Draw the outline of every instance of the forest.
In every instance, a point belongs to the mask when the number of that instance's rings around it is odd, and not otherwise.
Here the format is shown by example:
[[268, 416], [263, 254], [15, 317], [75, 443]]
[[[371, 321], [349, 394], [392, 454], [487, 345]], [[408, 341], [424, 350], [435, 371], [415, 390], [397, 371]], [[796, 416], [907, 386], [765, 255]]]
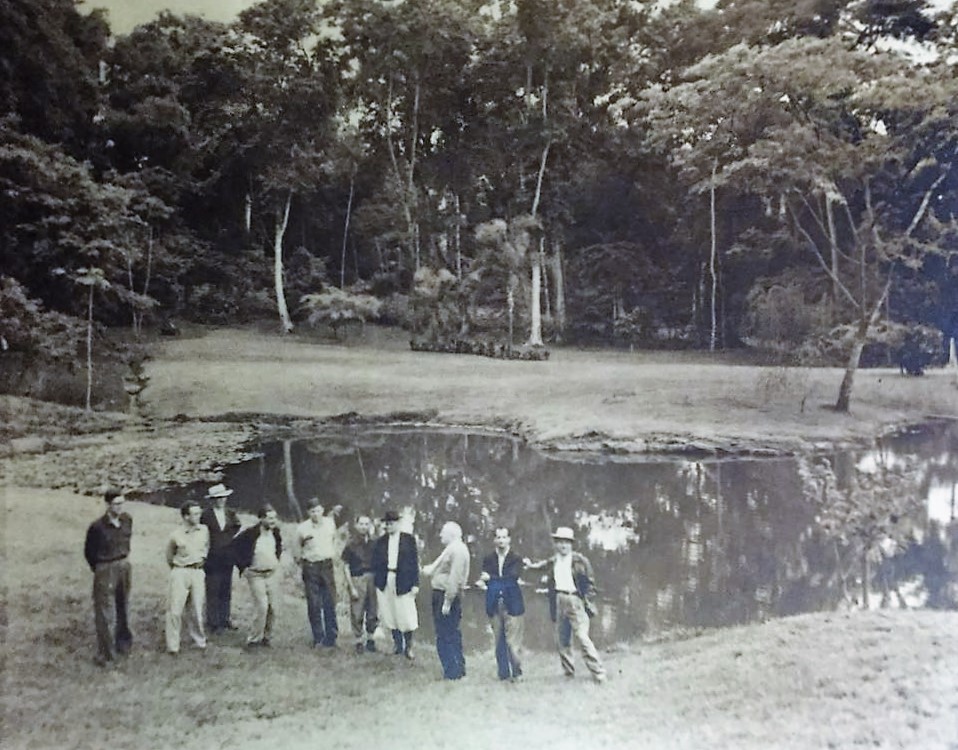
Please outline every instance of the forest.
[[272, 319], [278, 333], [328, 326], [339, 335], [354, 321], [401, 326], [418, 342], [476, 341], [534, 348], [553, 343], [651, 348], [756, 349], [795, 363], [846, 367], [836, 407], [847, 410], [857, 366], [890, 363], [906, 345], [940, 358], [958, 332], [958, 11], [915, 0], [721, 0], [716, 6], [619, 0], [263, 0], [228, 24], [166, 13], [126, 35], [114, 35], [103, 11], [81, 12], [72, 0], [0, 0], [0, 370], [6, 391], [27, 392], [38, 367], [76, 367], [86, 359], [124, 355], [112, 331], [127, 330], [133, 339], [179, 320], [227, 326]]

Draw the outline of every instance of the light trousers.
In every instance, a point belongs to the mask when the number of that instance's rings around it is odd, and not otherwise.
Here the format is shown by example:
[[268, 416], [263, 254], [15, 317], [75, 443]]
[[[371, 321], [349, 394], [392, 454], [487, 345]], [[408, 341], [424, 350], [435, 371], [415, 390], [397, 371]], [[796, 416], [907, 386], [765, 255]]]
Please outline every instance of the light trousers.
[[195, 645], [200, 648], [205, 648], [207, 644], [204, 623], [206, 587], [204, 570], [200, 568], [173, 567], [171, 571], [165, 632], [167, 652], [178, 653], [180, 649], [181, 629], [184, 609], [187, 609], [187, 627], [189, 635]]
[[249, 585], [254, 607], [254, 616], [247, 639], [247, 643], [260, 643], [264, 640], [268, 640], [271, 635], [275, 608], [279, 598], [279, 580], [278, 569], [268, 572], [257, 572], [247, 568], [244, 574]]
[[557, 593], [556, 598], [556, 641], [562, 667], [565, 674], [571, 676], [575, 674], [572, 645], [573, 638], [577, 641], [585, 664], [596, 680], [605, 680], [606, 671], [596, 648], [589, 635], [589, 617], [581, 599], [577, 595]]

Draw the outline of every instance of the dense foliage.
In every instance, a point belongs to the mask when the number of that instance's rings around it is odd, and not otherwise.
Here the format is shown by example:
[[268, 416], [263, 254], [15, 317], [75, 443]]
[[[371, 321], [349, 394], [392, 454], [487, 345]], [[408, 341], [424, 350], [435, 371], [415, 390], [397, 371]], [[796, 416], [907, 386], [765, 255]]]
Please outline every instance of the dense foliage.
[[435, 339], [479, 334], [535, 344], [552, 339], [637, 346], [752, 346], [848, 363], [839, 406], [846, 408], [853, 372], [880, 323], [922, 324], [958, 336], [958, 15], [933, 11], [921, 0], [722, 0], [709, 11], [688, 0], [667, 6], [628, 0], [263, 0], [227, 25], [165, 13], [127, 35], [112, 38], [106, 17], [81, 14], [71, 0], [0, 0], [0, 97], [8, 114], [0, 123], [0, 258], [7, 302], [0, 330], [6, 351], [64, 353], [62, 314], [93, 327], [155, 323], [171, 316], [205, 322], [239, 322], [276, 314], [287, 332], [301, 311], [314, 322], [339, 320], [365, 290], [383, 303], [361, 302], [357, 320], [374, 312]]

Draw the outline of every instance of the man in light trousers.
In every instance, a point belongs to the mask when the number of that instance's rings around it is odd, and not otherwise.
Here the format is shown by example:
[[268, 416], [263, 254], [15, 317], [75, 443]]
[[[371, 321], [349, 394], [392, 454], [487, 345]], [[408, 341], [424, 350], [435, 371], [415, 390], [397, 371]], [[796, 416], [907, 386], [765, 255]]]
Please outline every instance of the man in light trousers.
[[169, 598], [165, 629], [166, 647], [168, 654], [177, 655], [180, 650], [182, 616], [185, 607], [189, 604], [187, 621], [190, 638], [198, 649], [206, 649], [207, 641], [204, 628], [205, 610], [205, 576], [204, 565], [209, 549], [209, 530], [201, 521], [201, 509], [198, 503], [188, 502], [179, 509], [184, 523], [171, 536], [166, 549], [166, 559], [170, 569]]

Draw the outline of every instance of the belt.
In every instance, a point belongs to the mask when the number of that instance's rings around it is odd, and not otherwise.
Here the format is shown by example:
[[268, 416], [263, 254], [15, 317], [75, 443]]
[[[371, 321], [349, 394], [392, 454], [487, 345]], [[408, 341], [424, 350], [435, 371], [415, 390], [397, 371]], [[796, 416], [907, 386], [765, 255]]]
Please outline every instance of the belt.
[[187, 569], [201, 569], [205, 566], [203, 562], [194, 563], [185, 565], [175, 565], [174, 567], [178, 568]]
[[352, 577], [360, 577], [367, 574], [375, 572], [371, 569], [364, 569], [350, 573]]
[[271, 574], [275, 572], [277, 568], [269, 569], [254, 569], [250, 568], [249, 570], [251, 573], [263, 575], [267, 574]]
[[303, 559], [302, 562], [304, 564], [332, 564], [333, 560], [332, 558], [326, 558], [319, 560], [309, 560]]
[[578, 596], [578, 592], [570, 591], [556, 590], [555, 594], [560, 594], [574, 596]]
[[398, 569], [394, 568], [388, 568], [387, 571], [390, 572], [394, 573], [398, 572]]
[[101, 560], [97, 561], [97, 564], [101, 564], [110, 563], [126, 560], [128, 556], [124, 555], [124, 556], [112, 558], [111, 559]]

